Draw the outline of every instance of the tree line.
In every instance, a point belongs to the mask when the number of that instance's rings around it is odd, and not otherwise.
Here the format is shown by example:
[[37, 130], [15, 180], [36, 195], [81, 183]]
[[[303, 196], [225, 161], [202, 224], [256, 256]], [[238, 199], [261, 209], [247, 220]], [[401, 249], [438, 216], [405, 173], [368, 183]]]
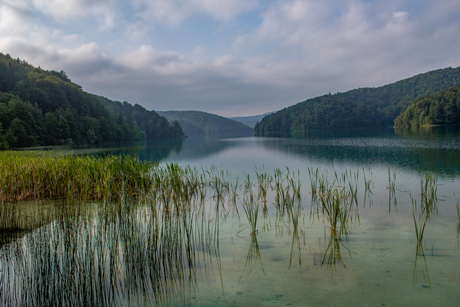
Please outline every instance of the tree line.
[[184, 135], [181, 126], [176, 122], [170, 124], [167, 119], [159, 115], [154, 111], [149, 111], [139, 105], [115, 101], [83, 91], [82, 87], [72, 82], [64, 71], [48, 71], [34, 66], [23, 60], [13, 58], [0, 52], [0, 149], [39, 146], [66, 145], [96, 145], [162, 138], [178, 138]]
[[416, 98], [436, 93], [441, 90], [460, 84], [460, 67], [441, 69], [429, 72], [377, 88], [360, 88], [343, 93], [329, 94], [307, 100], [267, 116], [255, 126], [254, 131], [256, 136], [283, 136], [302, 135], [312, 130], [380, 127], [385, 126], [393, 126], [397, 116], [413, 102]]
[[460, 86], [455, 86], [450, 88], [443, 90], [436, 94], [417, 98], [414, 102], [403, 111], [394, 121], [396, 127], [415, 127], [441, 125], [453, 125], [460, 124]]

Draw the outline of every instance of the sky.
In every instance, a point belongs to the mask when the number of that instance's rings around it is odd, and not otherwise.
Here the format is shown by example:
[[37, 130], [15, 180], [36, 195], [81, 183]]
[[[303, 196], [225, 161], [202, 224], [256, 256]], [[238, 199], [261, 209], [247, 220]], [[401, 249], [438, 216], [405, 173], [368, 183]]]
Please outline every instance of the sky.
[[460, 0], [129, 0], [0, 0], [0, 51], [48, 70], [65, 71], [72, 81], [82, 86], [85, 91], [115, 100], [139, 104], [150, 110], [198, 110], [225, 116], [251, 116], [279, 110], [310, 98], [330, 93], [342, 92], [361, 87], [377, 87], [435, 69], [460, 66]]

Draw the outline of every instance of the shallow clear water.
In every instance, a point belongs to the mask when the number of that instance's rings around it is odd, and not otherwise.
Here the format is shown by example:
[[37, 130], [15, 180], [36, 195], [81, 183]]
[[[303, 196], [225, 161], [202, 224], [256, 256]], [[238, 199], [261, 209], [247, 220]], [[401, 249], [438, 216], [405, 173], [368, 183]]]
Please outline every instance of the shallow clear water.
[[[116, 154], [131, 154], [165, 163], [169, 161], [208, 169], [213, 165], [231, 172], [227, 179], [243, 184], [246, 173], [255, 181], [257, 172], [265, 171], [273, 176], [275, 168], [301, 178], [301, 201], [294, 203], [290, 212], [276, 206], [275, 191], [268, 191], [266, 215], [260, 208], [255, 233], [251, 234], [250, 222], [242, 207], [249, 199], [240, 185], [236, 208], [227, 197], [223, 202], [212, 197], [212, 192], [208, 192], [205, 204], [185, 220], [165, 217], [162, 212], [155, 212], [154, 205], [106, 206], [101, 204], [23, 203], [2, 210], [2, 228], [6, 229], [17, 220], [23, 221], [23, 225], [4, 238], [0, 258], [1, 290], [12, 298], [28, 294], [29, 299], [21, 302], [25, 305], [32, 305], [47, 296], [62, 296], [62, 300], [48, 300], [47, 304], [65, 301], [140, 306], [147, 305], [214, 306], [454, 306], [460, 298], [460, 257], [456, 192], [460, 185], [460, 135], [458, 127], [395, 131], [391, 129], [313, 134], [306, 138], [251, 138], [216, 140], [188, 139], [181, 143], [161, 143], [109, 151]], [[332, 235], [328, 221], [322, 214], [311, 214], [312, 205], [309, 167], [328, 173], [330, 179], [346, 170], [360, 173], [357, 180], [359, 221], [355, 214], [348, 233], [339, 240]], [[418, 249], [415, 221], [420, 228], [425, 217], [418, 206], [413, 213], [413, 199], [420, 207], [421, 197], [420, 179], [427, 171], [437, 175], [437, 209], [427, 221], [421, 242], [423, 250]], [[394, 196], [389, 188], [388, 168], [396, 175]], [[372, 182], [371, 194], [364, 191], [364, 175]]]

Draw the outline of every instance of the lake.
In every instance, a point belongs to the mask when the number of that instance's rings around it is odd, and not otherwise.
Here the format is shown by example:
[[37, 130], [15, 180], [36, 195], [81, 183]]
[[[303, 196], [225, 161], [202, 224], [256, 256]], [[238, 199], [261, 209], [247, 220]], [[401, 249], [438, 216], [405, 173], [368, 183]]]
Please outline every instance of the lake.
[[163, 165], [173, 162], [183, 167], [190, 166], [213, 182], [200, 196], [186, 203], [188, 210], [170, 212], [169, 200], [148, 203], [85, 204], [62, 200], [3, 204], [1, 213], [0, 286], [1, 302], [27, 306], [52, 305], [177, 306], [454, 306], [460, 299], [460, 239], [459, 235], [460, 127], [386, 129], [318, 132], [299, 138], [186, 139], [182, 141], [166, 141], [128, 147], [94, 150], [94, 155], [121, 154], [135, 155], [142, 160], [154, 160]]

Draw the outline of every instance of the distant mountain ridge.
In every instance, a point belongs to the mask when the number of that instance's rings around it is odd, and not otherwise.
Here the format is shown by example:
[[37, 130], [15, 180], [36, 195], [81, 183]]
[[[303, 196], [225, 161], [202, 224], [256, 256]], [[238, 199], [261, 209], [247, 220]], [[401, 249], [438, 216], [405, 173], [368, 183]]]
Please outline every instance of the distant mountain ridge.
[[333, 95], [329, 94], [309, 99], [286, 108], [263, 118], [261, 122], [254, 127], [255, 136], [286, 136], [301, 135], [313, 130], [360, 128], [366, 128], [388, 126], [393, 126], [395, 118], [418, 97], [434, 94], [449, 87], [460, 85], [460, 67], [440, 69], [432, 71], [376, 88], [361, 88]]
[[253, 136], [253, 129], [237, 121], [214, 114], [198, 111], [158, 111], [158, 113], [171, 121], [177, 120], [182, 128], [186, 136], [191, 136], [215, 138], [238, 137]]
[[257, 123], [259, 122], [266, 116], [273, 113], [274, 112], [268, 112], [270, 113], [266, 113], [259, 115], [250, 116], [238, 117], [230, 117], [228, 118], [239, 122], [243, 124], [252, 128], [254, 128]]

